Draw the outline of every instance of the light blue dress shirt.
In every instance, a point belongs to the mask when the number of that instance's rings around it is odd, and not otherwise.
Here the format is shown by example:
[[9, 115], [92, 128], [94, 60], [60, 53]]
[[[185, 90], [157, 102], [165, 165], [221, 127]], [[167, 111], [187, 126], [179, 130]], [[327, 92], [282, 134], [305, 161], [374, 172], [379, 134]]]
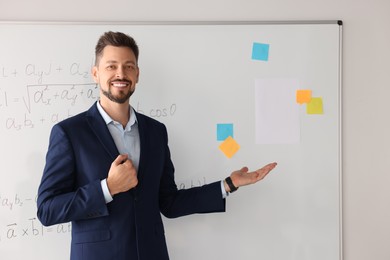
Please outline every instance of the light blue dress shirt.
[[[137, 170], [138, 170], [140, 155], [140, 142], [138, 125], [136, 116], [133, 108], [129, 105], [130, 115], [129, 120], [125, 128], [123, 128], [122, 124], [113, 120], [105, 111], [101, 106], [99, 101], [97, 103], [97, 107], [99, 112], [103, 118], [110, 132], [118, 150], [120, 154], [127, 154], [129, 159], [130, 159]], [[113, 199], [110, 193], [108, 188], [106, 179], [101, 180], [101, 184], [105, 199], [106, 203], [110, 203]], [[223, 198], [227, 198], [228, 194], [225, 189], [222, 180], [221, 183], [221, 189]]]
[[[136, 116], [134, 111], [132, 107], [129, 107], [130, 117], [127, 124], [125, 128], [123, 128], [122, 124], [113, 120], [105, 111], [101, 106], [99, 101], [97, 103], [97, 107], [106, 124], [111, 135], [120, 154], [127, 154], [129, 159], [131, 160], [136, 170], [138, 170], [140, 154], [140, 142], [138, 126]], [[113, 199], [109, 191], [106, 180], [105, 178], [101, 183], [106, 203], [110, 203]]]

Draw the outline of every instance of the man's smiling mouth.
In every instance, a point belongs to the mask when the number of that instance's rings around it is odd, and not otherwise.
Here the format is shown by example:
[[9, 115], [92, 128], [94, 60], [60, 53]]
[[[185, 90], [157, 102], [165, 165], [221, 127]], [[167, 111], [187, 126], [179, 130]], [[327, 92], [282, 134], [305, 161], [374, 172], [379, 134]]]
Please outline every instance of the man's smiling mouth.
[[111, 82], [111, 85], [118, 88], [123, 88], [128, 86], [132, 83], [125, 81], [115, 81]]

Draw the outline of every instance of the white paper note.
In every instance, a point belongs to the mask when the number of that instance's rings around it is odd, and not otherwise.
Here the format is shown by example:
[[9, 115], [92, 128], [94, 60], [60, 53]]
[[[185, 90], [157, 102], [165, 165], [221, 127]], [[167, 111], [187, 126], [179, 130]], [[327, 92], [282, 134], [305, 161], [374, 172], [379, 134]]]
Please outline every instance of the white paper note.
[[255, 84], [255, 99], [256, 133], [256, 144], [292, 144], [300, 142], [300, 131], [299, 106], [296, 102], [296, 92], [299, 87], [299, 82], [295, 79], [256, 79]]

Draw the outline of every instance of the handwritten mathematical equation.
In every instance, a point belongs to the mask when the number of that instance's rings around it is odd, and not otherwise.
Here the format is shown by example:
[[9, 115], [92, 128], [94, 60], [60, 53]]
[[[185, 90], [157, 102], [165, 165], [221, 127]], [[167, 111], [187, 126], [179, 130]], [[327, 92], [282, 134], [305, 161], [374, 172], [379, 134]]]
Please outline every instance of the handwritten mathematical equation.
[[[11, 241], [26, 238], [31, 238], [42, 237], [49, 234], [66, 234], [71, 232], [71, 222], [51, 226], [47, 227], [43, 226], [36, 217], [32, 217], [27, 219], [23, 223], [11, 222], [0, 227], [0, 242]], [[34, 199], [29, 198], [25, 199], [21, 198], [18, 194], [14, 194], [16, 195], [10, 197], [0, 196], [1, 206], [6, 209], [10, 211], [14, 210], [16, 206], [17, 207], [21, 207], [25, 206], [25, 203], [29, 203], [33, 202], [36, 203], [36, 195]], [[195, 180], [189, 180], [178, 183], [178, 188], [183, 189], [195, 187], [199, 187], [207, 184], [205, 176]]]
[[[98, 99], [98, 86], [94, 83], [86, 83], [84, 84], [56, 84], [34, 85], [26, 85], [25, 96], [12, 96], [8, 92], [0, 90], [0, 110], [7, 111], [4, 125], [6, 130], [17, 130], [33, 128], [38, 125], [43, 125], [49, 123], [52, 125], [72, 116], [76, 113], [80, 112], [79, 109], [84, 109], [89, 106]], [[81, 108], [77, 107], [81, 104], [85, 107]]]
[[[42, 237], [49, 234], [66, 234], [71, 232], [71, 223], [67, 223], [59, 224], [47, 227], [43, 226], [36, 217], [35, 213], [36, 211], [36, 207], [37, 195], [24, 197], [17, 193], [10, 195], [0, 194], [0, 213], [3, 217], [0, 227], [0, 242], [15, 241], [22, 239]], [[32, 214], [30, 218], [26, 217], [24, 221], [19, 221], [25, 217], [16, 215], [22, 212], [27, 212], [31, 212], [26, 214], [28, 215]], [[17, 219], [18, 222], [12, 221]]]
[[[22, 97], [20, 96], [12, 96], [7, 92], [0, 90], [0, 110], [9, 111], [6, 115], [3, 127], [7, 130], [14, 130], [19, 131], [25, 129], [30, 129], [48, 124], [53, 125], [86, 109], [94, 102], [98, 100], [99, 96], [99, 91], [98, 86], [94, 83], [86, 83], [84, 84], [60, 84], [26, 85], [26, 95]], [[174, 116], [177, 110], [177, 106], [175, 103], [162, 107], [145, 109], [139, 103], [134, 108], [137, 112], [142, 113], [157, 119]]]
[[86, 79], [90, 79], [91, 74], [90, 73], [93, 64], [86, 66], [78, 62], [74, 62], [67, 65], [48, 63], [43, 65], [41, 64], [30, 63], [20, 67], [16, 67], [4, 66], [0, 65], [0, 85], [2, 80], [8, 80], [22, 77], [26, 78], [31, 82], [30, 80], [34, 80], [38, 84], [43, 84], [45, 80], [51, 77], [65, 76], [69, 76], [81, 78]]
[[[0, 63], [0, 120], [2, 121], [0, 128], [7, 130], [14, 131], [33, 129], [40, 126], [51, 126], [61, 121], [77, 114], [89, 108], [99, 97], [99, 86], [95, 83], [87, 82], [91, 80], [91, 69], [93, 64], [83, 64], [79, 62], [72, 62], [66, 65], [57, 64], [50, 62], [44, 63], [29, 63], [25, 65], [11, 66], [5, 66]], [[174, 116], [177, 110], [176, 103], [167, 104], [152, 108], [141, 107], [139, 102], [134, 109], [139, 112], [154, 118], [160, 119]]]
[[0, 205], [2, 209], [6, 209], [10, 211], [11, 211], [18, 207], [22, 207], [27, 205], [31, 205], [33, 202], [35, 205], [36, 201], [36, 195], [34, 199], [32, 198], [23, 198], [18, 194], [16, 194], [8, 197], [3, 195], [0, 195]]
[[36, 217], [28, 218], [24, 223], [20, 223], [12, 222], [0, 227], [0, 242], [6, 242], [17, 241], [21, 239], [25, 239], [29, 238], [29, 239], [41, 237], [46, 236], [52, 234], [67, 234], [71, 232], [71, 224], [70, 222], [62, 224], [59, 224], [47, 227], [43, 226], [37, 219]]
[[206, 179], [206, 177], [202, 177], [195, 180], [193, 179], [185, 181], [179, 182], [177, 186], [178, 186], [178, 189], [186, 189], [195, 187], [199, 187], [204, 185], [207, 184]]
[[[1, 195], [0, 193], [0, 209], [2, 209], [12, 211], [16, 209], [18, 207], [22, 207], [27, 205], [31, 206], [31, 204], [36, 204], [37, 202], [37, 195], [34, 196], [34, 198], [29, 197], [25, 198], [16, 193], [17, 194], [9, 196]], [[177, 184], [179, 189], [183, 189], [202, 186], [206, 184], [207, 184], [206, 179], [206, 177], [199, 177], [198, 179], [194, 179], [183, 181]]]
[[70, 106], [75, 106], [80, 99], [96, 101], [98, 97], [98, 86], [94, 83], [87, 83], [85, 84], [59, 84], [31, 85], [27, 85], [27, 99], [23, 101], [29, 113], [31, 113], [31, 103], [40, 105], [49, 106], [59, 101], [63, 101], [67, 102]]
[[24, 106], [25, 111], [31, 114], [33, 111], [34, 106], [52, 106], [61, 103], [67, 104], [71, 106], [75, 106], [79, 102], [87, 100], [96, 100], [98, 97], [98, 86], [94, 83], [86, 83], [82, 84], [55, 84], [33, 85], [26, 85], [26, 96], [12, 96], [6, 91], [0, 89], [0, 109], [5, 109], [14, 105], [20, 105]]

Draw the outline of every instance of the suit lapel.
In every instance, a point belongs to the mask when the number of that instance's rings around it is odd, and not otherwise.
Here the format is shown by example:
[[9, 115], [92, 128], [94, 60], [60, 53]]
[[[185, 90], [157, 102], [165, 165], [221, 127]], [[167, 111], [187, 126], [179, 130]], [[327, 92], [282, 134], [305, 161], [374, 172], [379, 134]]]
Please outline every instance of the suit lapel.
[[86, 115], [86, 119], [88, 123], [91, 128], [92, 132], [94, 132], [96, 136], [101, 143], [104, 148], [109, 154], [114, 161], [119, 154], [114, 141], [112, 137], [104, 120], [98, 111], [96, 103], [94, 103], [94, 105], [87, 111]]
[[148, 158], [148, 155], [147, 146], [148, 148], [146, 136], [147, 127], [145, 126], [145, 122], [144, 117], [140, 114], [136, 112], [135, 111], [136, 115], [138, 124], [138, 128], [140, 140], [140, 158], [138, 170], [138, 178], [141, 179], [145, 170], [145, 162], [146, 164], [145, 158]]

